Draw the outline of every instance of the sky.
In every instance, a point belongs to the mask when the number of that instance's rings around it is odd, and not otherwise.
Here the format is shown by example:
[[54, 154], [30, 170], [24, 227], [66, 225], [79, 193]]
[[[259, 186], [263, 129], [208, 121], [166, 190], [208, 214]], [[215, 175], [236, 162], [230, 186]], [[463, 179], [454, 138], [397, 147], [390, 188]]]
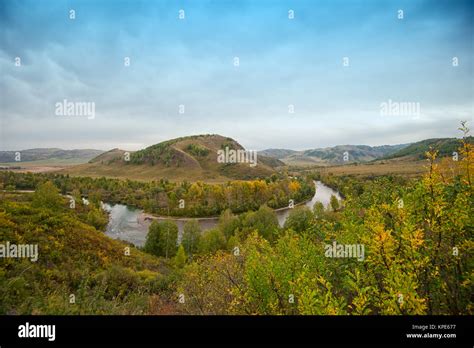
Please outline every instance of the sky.
[[[18, 150], [43, 147], [137, 150], [168, 139], [195, 134], [217, 134], [232, 137], [248, 149], [285, 148], [298, 150], [346, 144], [378, 145], [408, 143], [428, 138], [459, 136], [459, 120], [472, 121], [474, 108], [474, 32], [473, 25], [474, 1], [448, 0], [258, 0], [155, 0], [67, 0], [49, 1], [1, 0], [0, 8], [0, 150]], [[57, 104], [65, 101], [75, 104], [86, 103], [94, 106], [94, 115], [58, 113]], [[382, 106], [390, 104], [390, 111], [384, 114]], [[402, 106], [416, 106], [402, 111]]]

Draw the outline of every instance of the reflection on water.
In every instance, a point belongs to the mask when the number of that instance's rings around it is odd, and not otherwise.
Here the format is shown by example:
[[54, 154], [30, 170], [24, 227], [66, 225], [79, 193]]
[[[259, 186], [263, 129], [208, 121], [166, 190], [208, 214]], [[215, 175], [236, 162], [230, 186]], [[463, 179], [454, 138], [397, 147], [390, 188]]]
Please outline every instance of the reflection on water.
[[[112, 238], [127, 241], [137, 246], [143, 246], [145, 242], [148, 229], [151, 221], [143, 219], [142, 210], [137, 209], [120, 204], [111, 205], [106, 203], [103, 206], [105, 210], [109, 212], [109, 222], [105, 233]], [[334, 195], [340, 200], [341, 198], [338, 192], [335, 191], [322, 183], [318, 181], [315, 182], [316, 192], [312, 199], [304, 204], [310, 208], [312, 208], [316, 202], [320, 202], [326, 207], [328, 206], [332, 195]], [[218, 219], [197, 219], [203, 231], [213, 228], [217, 225]], [[280, 226], [282, 227], [291, 209], [283, 209], [276, 212]], [[172, 220], [177, 224], [179, 232], [178, 237], [180, 240], [183, 230], [186, 221], [193, 219], [181, 219], [177, 218]]]
[[[315, 194], [310, 201], [306, 202], [305, 205], [311, 209], [312, 209], [316, 202], [320, 202], [327, 208], [329, 205], [331, 196], [334, 195], [339, 200], [341, 200], [339, 193], [326, 185], [319, 181], [315, 181], [315, 187], [316, 189]], [[286, 220], [291, 210], [292, 209], [281, 210], [276, 212], [278, 217], [279, 225], [282, 226]]]
[[142, 211], [125, 205], [119, 204], [112, 205], [105, 203], [103, 206], [106, 211], [109, 212], [109, 222], [106, 229], [106, 234], [112, 238], [119, 239], [130, 242], [138, 246], [143, 246], [150, 222], [142, 223], [139, 222], [139, 217]]

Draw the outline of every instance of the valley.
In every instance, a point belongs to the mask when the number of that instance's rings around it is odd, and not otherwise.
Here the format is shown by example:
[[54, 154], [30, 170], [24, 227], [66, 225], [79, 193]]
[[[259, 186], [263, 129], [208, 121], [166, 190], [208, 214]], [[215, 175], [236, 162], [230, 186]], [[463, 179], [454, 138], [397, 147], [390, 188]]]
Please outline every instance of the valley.
[[[243, 157], [245, 163], [223, 163], [217, 157], [220, 150], [231, 149], [245, 153], [245, 149], [229, 138], [213, 135], [202, 135], [175, 139], [132, 152], [116, 149], [102, 153], [85, 163], [43, 173], [13, 170], [0, 170], [0, 235], [11, 245], [38, 245], [38, 259], [32, 266], [24, 263], [29, 261], [6, 259], [0, 268], [0, 312], [14, 314], [251, 314], [320, 315], [471, 314], [469, 271], [469, 229], [472, 224], [472, 177], [474, 158], [472, 138], [465, 136], [454, 150], [459, 156], [450, 156], [452, 140], [416, 143], [371, 161], [307, 166], [288, 165], [279, 159], [258, 154], [255, 168]], [[328, 245], [347, 250], [364, 251], [357, 258], [328, 255]], [[71, 307], [66, 300], [71, 293], [77, 294], [79, 304]], [[447, 291], [439, 284], [440, 277], [458, 290]], [[280, 301], [291, 293], [298, 303]], [[288, 151], [279, 151], [278, 157], [295, 154]], [[400, 293], [405, 299], [402, 307], [397, 300]], [[429, 150], [419, 156], [426, 144]], [[464, 135], [470, 131], [463, 125]]]

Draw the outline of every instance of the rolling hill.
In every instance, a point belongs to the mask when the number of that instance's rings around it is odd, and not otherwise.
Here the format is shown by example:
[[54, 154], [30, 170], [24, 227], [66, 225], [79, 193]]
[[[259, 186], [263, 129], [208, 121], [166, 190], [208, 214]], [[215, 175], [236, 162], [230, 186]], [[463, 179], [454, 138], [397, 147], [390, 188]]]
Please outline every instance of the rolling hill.
[[10, 163], [15, 162], [16, 153], [19, 152], [21, 156], [21, 162], [65, 163], [77, 164], [81, 163], [85, 163], [104, 152], [100, 150], [90, 149], [83, 149], [65, 150], [57, 148], [36, 148], [34, 149], [30, 149], [18, 151], [0, 151], [0, 163]]
[[[393, 159], [398, 158], [407, 157], [407, 159], [413, 159], [417, 160], [426, 158], [425, 153], [431, 148], [438, 150], [438, 157], [452, 156], [453, 152], [458, 150], [458, 149], [461, 144], [461, 139], [453, 138], [434, 138], [432, 139], [428, 139], [413, 143], [408, 146], [401, 149], [391, 154], [384, 156], [383, 159]], [[474, 137], [471, 136], [466, 139], [469, 143], [474, 143]]]
[[[299, 151], [284, 149], [270, 149], [259, 152], [267, 156], [276, 158], [288, 165], [324, 165], [322, 166], [349, 163], [369, 162], [396, 152], [409, 145], [401, 144], [399, 145], [386, 145], [373, 147], [365, 145], [340, 145], [332, 147], [314, 149]], [[349, 160], [344, 161], [345, 152]]]
[[225, 181], [231, 179], [249, 179], [268, 176], [274, 173], [276, 168], [285, 164], [274, 158], [257, 155], [257, 166], [252, 166], [248, 163], [219, 163], [218, 158], [219, 149], [223, 151], [226, 149], [238, 151], [246, 150], [239, 143], [230, 138], [217, 135], [195, 135], [173, 139], [159, 143], [138, 151], [126, 153], [124, 150], [114, 149], [100, 155], [85, 164], [68, 168], [63, 171], [73, 175], [104, 176], [122, 178], [132, 178], [142, 180], [154, 180], [165, 178], [172, 180], [188, 180]]
[[270, 157], [278, 159], [282, 159], [287, 157], [298, 153], [299, 152], [295, 150], [283, 149], [265, 149], [267, 150], [259, 151], [259, 154]]

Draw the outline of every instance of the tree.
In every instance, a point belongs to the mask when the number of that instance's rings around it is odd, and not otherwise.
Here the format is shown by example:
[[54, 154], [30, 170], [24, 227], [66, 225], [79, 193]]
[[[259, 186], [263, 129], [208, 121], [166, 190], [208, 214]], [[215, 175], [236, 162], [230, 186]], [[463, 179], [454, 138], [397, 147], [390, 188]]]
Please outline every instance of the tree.
[[177, 249], [178, 226], [174, 222], [166, 220], [162, 222], [153, 221], [149, 228], [149, 230], [145, 244], [144, 249], [147, 252], [153, 254], [157, 256], [163, 256], [167, 258], [172, 257], [176, 255]]
[[187, 258], [183, 245], [178, 246], [178, 250], [175, 257], [174, 258], [174, 265], [178, 268], [183, 268], [186, 262]]
[[338, 210], [340, 206], [339, 205], [339, 201], [335, 195], [331, 195], [330, 200], [330, 204], [333, 211], [337, 211]]
[[284, 225], [284, 229], [292, 229], [296, 232], [303, 232], [309, 228], [313, 219], [313, 215], [310, 209], [306, 206], [299, 206], [290, 211], [289, 215]]
[[248, 232], [257, 230], [259, 234], [267, 240], [271, 241], [275, 240], [278, 234], [279, 226], [278, 219], [274, 211], [265, 205], [262, 205], [256, 212], [252, 212], [248, 213], [244, 219], [244, 229]]
[[316, 218], [321, 218], [324, 214], [325, 210], [324, 205], [320, 202], [316, 202], [313, 207], [313, 213]]
[[91, 225], [93, 226], [98, 230], [104, 230], [107, 225], [108, 221], [108, 219], [107, 215], [104, 211], [99, 208], [97, 208], [94, 206], [90, 206], [88, 207], [89, 211], [86, 216], [86, 222]]
[[226, 241], [225, 237], [221, 231], [217, 227], [209, 230], [204, 232], [204, 233], [200, 239], [199, 244], [199, 252], [203, 254], [210, 253], [214, 253], [218, 250], [225, 249], [226, 247]]
[[228, 239], [235, 234], [235, 232], [239, 227], [239, 219], [233, 214], [232, 213], [230, 209], [226, 209], [221, 215], [219, 219], [218, 227], [223, 233], [227, 240]]
[[191, 256], [198, 251], [199, 240], [202, 232], [199, 223], [195, 220], [190, 220], [185, 223], [181, 243], [187, 255]]
[[45, 208], [57, 211], [63, 208], [63, 200], [59, 193], [59, 191], [53, 183], [49, 181], [40, 184], [33, 195], [32, 206], [39, 208]]

